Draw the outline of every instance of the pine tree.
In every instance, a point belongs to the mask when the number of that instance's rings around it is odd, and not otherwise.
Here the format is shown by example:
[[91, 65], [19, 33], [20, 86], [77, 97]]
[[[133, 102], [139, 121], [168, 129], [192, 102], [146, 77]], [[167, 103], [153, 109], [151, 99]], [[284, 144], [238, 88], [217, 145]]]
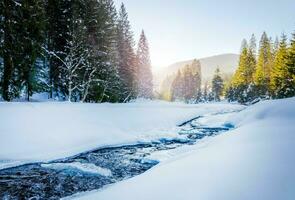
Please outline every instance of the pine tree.
[[50, 92], [50, 98], [66, 99], [73, 101], [101, 102], [106, 101], [115, 102], [128, 100], [136, 97], [136, 80], [136, 58], [133, 48], [134, 44], [127, 13], [124, 6], [121, 7], [121, 13], [118, 18], [113, 0], [37, 0], [33, 2], [28, 0], [16, 0], [12, 1], [4, 0], [0, 2], [0, 66], [1, 90], [4, 99], [8, 101], [20, 96], [25, 92], [27, 99], [35, 92]]
[[247, 61], [246, 78], [246, 83], [248, 84], [253, 83], [253, 74], [254, 74], [257, 62], [256, 59], [256, 48], [257, 48], [255, 35], [253, 33], [252, 35], [249, 43], [249, 47], [247, 57]]
[[4, 19], [1, 24], [4, 35], [3, 47], [4, 51], [3, 54], [4, 62], [3, 85], [3, 99], [9, 101], [13, 98], [18, 97], [25, 91], [27, 100], [28, 100], [35, 90], [36, 92], [35, 66], [37, 58], [40, 54], [41, 46], [43, 42], [44, 34], [43, 32], [44, 28], [44, 6], [42, 0], [37, 0], [33, 2], [26, 0], [21, 1], [5, 1], [1, 3], [3, 10]]
[[224, 86], [223, 80], [220, 75], [220, 71], [218, 67], [215, 72], [215, 74], [212, 80], [212, 92], [214, 96], [214, 100], [216, 101], [220, 101], [220, 98], [223, 92]]
[[209, 85], [208, 87], [208, 81], [206, 81], [204, 85], [204, 91], [202, 97], [202, 101], [207, 102], [208, 100], [208, 93], [209, 87], [208, 89]]
[[241, 103], [246, 103], [244, 102], [252, 101], [255, 97], [253, 89], [249, 86], [253, 84], [253, 74], [255, 70], [256, 64], [256, 40], [254, 35], [252, 34], [248, 47], [246, 40], [245, 39], [242, 43], [241, 52], [239, 62], [239, 66], [232, 79], [230, 86], [227, 87], [226, 91], [226, 95], [230, 100], [231, 101], [237, 101]]
[[183, 97], [184, 101], [189, 102], [190, 102], [191, 99], [193, 99], [196, 85], [193, 79], [192, 70], [191, 66], [190, 65], [186, 65], [183, 70], [182, 72], [183, 74], [183, 88], [184, 86], [183, 93]]
[[193, 93], [192, 100], [193, 98], [195, 102], [197, 102], [201, 100], [202, 93], [201, 88], [202, 81], [201, 70], [201, 64], [199, 60], [194, 59], [191, 65], [192, 84], [192, 95]]
[[288, 53], [286, 63], [287, 72], [285, 76], [284, 82], [282, 87], [283, 87], [284, 92], [283, 96], [286, 97], [291, 97], [295, 96], [295, 33], [293, 33], [290, 47], [288, 51]]
[[237, 96], [235, 94], [236, 90], [232, 85], [228, 85], [225, 90], [225, 97], [229, 102], [233, 102], [238, 100]]
[[[67, 97], [68, 100], [97, 102], [108, 101], [114, 102], [119, 101], [119, 86], [120, 84], [118, 72], [117, 21], [116, 9], [112, 0], [70, 1], [63, 0], [58, 2], [53, 0], [48, 5], [48, 15], [49, 20], [57, 20], [53, 24], [53, 28], [48, 30], [49, 39], [48, 48], [48, 52], [51, 56], [50, 69], [50, 77], [54, 95], [63, 99]], [[61, 29], [63, 31], [56, 32]]]
[[173, 75], [168, 75], [162, 82], [160, 86], [160, 99], [168, 101], [172, 101], [172, 84], [175, 79], [176, 74], [171, 74]]
[[153, 80], [151, 68], [151, 64], [148, 44], [144, 31], [142, 31], [138, 45], [137, 54], [138, 70], [137, 72], [138, 76], [138, 95], [139, 97], [148, 98], [152, 98], [153, 96]]
[[171, 87], [171, 91], [172, 101], [181, 100], [182, 100], [183, 94], [183, 90], [184, 90], [183, 86], [182, 75], [180, 70], [179, 69], [172, 83]]
[[67, 40], [67, 44], [65, 47], [67, 54], [65, 54], [65, 57], [61, 57], [57, 54], [53, 52], [49, 52], [52, 56], [61, 62], [61, 64], [59, 67], [62, 72], [65, 79], [64, 85], [66, 86], [67, 92], [67, 99], [71, 102], [74, 98], [75, 100], [79, 99], [79, 93], [84, 93], [85, 86], [84, 85], [83, 78], [84, 72], [90, 70], [89, 65], [90, 65], [88, 61], [89, 53], [87, 49], [85, 49], [84, 43], [85, 41], [81, 39], [85, 34], [85, 32], [81, 32], [81, 24], [80, 26], [81, 21], [76, 19], [74, 24], [73, 22], [73, 27], [70, 28], [71, 31], [69, 33], [70, 38]]
[[[74, 5], [75, 1], [61, 0], [48, 0], [46, 6], [46, 18], [47, 24], [46, 28], [47, 44], [45, 45], [48, 52], [53, 53], [63, 60], [64, 60], [68, 52], [67, 46], [71, 36], [70, 36], [73, 19], [73, 13]], [[55, 56], [48, 57], [50, 69], [50, 75], [49, 75], [51, 91], [50, 92], [50, 97], [64, 99], [67, 95], [66, 78], [63, 72], [62, 67], [63, 65], [60, 59]]]
[[273, 51], [274, 55], [276, 55], [279, 48], [280, 42], [279, 38], [276, 36], [273, 46]]
[[264, 32], [262, 35], [260, 42], [259, 52], [257, 65], [256, 70], [254, 76], [254, 81], [257, 88], [256, 92], [258, 96], [262, 96], [262, 97], [271, 95], [270, 94], [270, 73], [272, 68], [273, 62], [273, 55], [272, 55], [270, 39], [268, 38], [266, 33]]
[[22, 83], [21, 87], [25, 89], [26, 93], [26, 99], [29, 101], [31, 95], [37, 90], [36, 86], [37, 82], [36, 77], [36, 70], [35, 66], [37, 58], [41, 56], [40, 51], [41, 53], [41, 47], [44, 41], [44, 5], [42, 0], [38, 0], [32, 1], [28, 0], [24, 0], [20, 3], [22, 4], [21, 9], [21, 13], [22, 19], [19, 23], [21, 24], [21, 28], [20, 37], [23, 38], [20, 46], [21, 50], [20, 55], [21, 53], [21, 59], [22, 61], [20, 65], [20, 78]]
[[286, 60], [288, 53], [287, 40], [287, 36], [284, 34], [282, 34], [278, 49], [276, 52], [276, 54], [274, 62], [274, 67], [271, 72], [271, 88], [273, 96], [276, 97], [280, 98], [284, 97], [284, 93], [286, 88], [284, 88], [287, 73]]
[[243, 84], [247, 84], [247, 76], [248, 58], [248, 48], [247, 41], [245, 40], [243, 40], [241, 47], [241, 51], [239, 60], [239, 64], [238, 68], [235, 73], [233, 77], [232, 84], [237, 87]]
[[119, 61], [118, 51], [117, 28], [117, 15], [113, 0], [100, 0], [98, 1], [93, 1], [93, 6], [86, 3], [88, 6], [88, 10], [92, 10], [91, 12], [87, 12], [88, 19], [86, 23], [87, 28], [89, 33], [89, 38], [88, 38], [91, 54], [91, 61], [92, 67], [96, 69], [93, 75], [93, 80], [89, 89], [89, 94], [85, 101], [103, 102], [107, 101], [114, 102], [122, 101], [119, 94], [120, 90], [119, 67], [118, 65]]
[[121, 81], [121, 95], [124, 102], [136, 97], [137, 95], [137, 71], [136, 67], [137, 65], [136, 60], [136, 56], [134, 52], [134, 45], [133, 32], [132, 34], [130, 23], [128, 19], [128, 15], [125, 7], [123, 3], [122, 4], [119, 12], [117, 33], [118, 41], [118, 58], [119, 70], [119, 74]]
[[1, 1], [0, 4], [0, 94], [2, 94], [2, 82], [4, 66], [3, 60], [4, 48], [4, 1]]
[[190, 64], [185, 65], [181, 70], [179, 70], [177, 74], [172, 83], [171, 88], [172, 100], [184, 101], [189, 103], [193, 103], [201, 101], [202, 94], [201, 91], [201, 66], [200, 61], [196, 60], [192, 60], [194, 61]]
[[15, 43], [17, 38], [17, 32], [16, 27], [17, 17], [21, 4], [17, 1], [5, 0], [1, 2], [1, 13], [3, 16], [1, 24], [2, 28], [3, 36], [3, 40], [2, 44], [3, 50], [1, 50], [3, 57], [3, 65], [4, 63], [2, 86], [2, 96], [4, 100], [9, 101], [18, 95], [19, 91], [17, 91], [16, 82], [17, 82], [16, 73], [16, 61], [15, 63], [16, 55], [16, 48]]

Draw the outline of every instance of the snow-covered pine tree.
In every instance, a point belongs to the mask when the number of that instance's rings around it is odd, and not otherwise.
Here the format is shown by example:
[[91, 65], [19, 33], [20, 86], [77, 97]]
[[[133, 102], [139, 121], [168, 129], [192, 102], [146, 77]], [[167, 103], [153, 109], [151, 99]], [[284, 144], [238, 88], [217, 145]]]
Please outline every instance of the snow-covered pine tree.
[[120, 81], [118, 71], [117, 27], [117, 15], [113, 0], [92, 0], [90, 4], [89, 1], [86, 1], [86, 6], [87, 12], [86, 19], [86, 23], [88, 39], [88, 43], [91, 54], [90, 59], [90, 63], [95, 71], [91, 76], [92, 81], [88, 89], [87, 99], [85, 98], [86, 101], [99, 102], [108, 101], [115, 102], [120, 101]]
[[68, 52], [66, 47], [67, 43], [70, 39], [70, 28], [72, 27], [71, 23], [73, 22], [73, 16], [72, 14], [74, 6], [75, 1], [63, 0], [47, 0], [46, 3], [46, 30], [47, 44], [45, 45], [48, 51], [57, 55], [60, 59], [54, 56], [49, 57], [50, 75], [49, 74], [51, 88], [50, 93], [50, 98], [57, 98], [64, 99], [67, 95], [66, 78], [63, 72], [61, 58], [63, 61]]
[[147, 98], [153, 98], [153, 80], [151, 68], [151, 64], [148, 44], [144, 31], [142, 31], [138, 45], [137, 53], [138, 71], [137, 69], [138, 85], [138, 97]]
[[[69, 1], [57, 1], [51, 0], [52, 2], [48, 4], [48, 15], [49, 21], [53, 21], [58, 18], [57, 22], [52, 22], [53, 28], [48, 31], [49, 38], [48, 51], [51, 55], [50, 70], [50, 77], [53, 90], [56, 96], [73, 100], [97, 102], [106, 101], [119, 101], [119, 81], [117, 65], [117, 46], [116, 11], [113, 0]], [[64, 28], [59, 34], [56, 30], [62, 29], [63, 26]], [[70, 64], [65, 61], [70, 61]]]
[[118, 58], [119, 70], [119, 74], [121, 81], [121, 96], [123, 103], [137, 96], [137, 69], [136, 56], [134, 50], [134, 45], [133, 32], [132, 34], [130, 23], [128, 19], [128, 15], [125, 7], [123, 3], [122, 3], [119, 11], [117, 31], [118, 49]]
[[75, 101], [79, 99], [79, 92], [83, 93], [84, 89], [83, 80], [83, 73], [88, 70], [89, 66], [88, 60], [89, 54], [87, 49], [84, 48], [85, 41], [79, 37], [85, 35], [85, 33], [81, 32], [80, 23], [79, 25], [80, 20], [76, 20], [76, 21], [70, 29], [69, 36], [70, 36], [65, 47], [67, 53], [60, 55], [53, 52], [48, 52], [49, 54], [60, 62], [59, 68], [65, 78], [63, 81], [67, 91], [67, 101]]

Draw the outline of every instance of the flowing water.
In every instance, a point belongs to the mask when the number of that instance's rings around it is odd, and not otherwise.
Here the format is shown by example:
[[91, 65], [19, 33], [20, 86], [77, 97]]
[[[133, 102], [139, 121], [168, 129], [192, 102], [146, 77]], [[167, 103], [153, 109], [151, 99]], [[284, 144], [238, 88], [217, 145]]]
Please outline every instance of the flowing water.
[[155, 142], [145, 143], [139, 143], [130, 145], [102, 148], [82, 153], [75, 156], [45, 163], [33, 163], [0, 170], [0, 199], [58, 199], [81, 192], [94, 190], [143, 173], [159, 163], [159, 161], [147, 158], [155, 152], [173, 149], [185, 145], [192, 145], [205, 137], [215, 136], [234, 127], [228, 123], [218, 127], [212, 127], [200, 126], [196, 121], [202, 117], [197, 117], [179, 125], [181, 128], [179, 134], [182, 135], [181, 139], [161, 139]]

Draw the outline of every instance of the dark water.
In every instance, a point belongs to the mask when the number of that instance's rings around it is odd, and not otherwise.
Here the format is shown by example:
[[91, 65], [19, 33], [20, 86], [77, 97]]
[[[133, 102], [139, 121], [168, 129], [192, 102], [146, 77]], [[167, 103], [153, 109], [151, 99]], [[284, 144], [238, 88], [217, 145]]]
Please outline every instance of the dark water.
[[59, 199], [79, 192], [88, 191], [101, 188], [106, 185], [114, 183], [140, 174], [158, 164], [158, 160], [151, 160], [146, 158], [154, 152], [172, 149], [185, 145], [191, 145], [203, 138], [213, 136], [233, 128], [231, 124], [226, 124], [220, 127], [202, 127], [195, 125], [194, 121], [201, 117], [198, 117], [178, 125], [182, 128], [179, 134], [183, 136], [182, 139], [162, 139], [155, 142], [145, 143], [115, 147], [102, 148], [82, 153], [75, 156], [46, 163], [35, 163], [23, 165], [16, 167], [0, 170], [0, 199]]

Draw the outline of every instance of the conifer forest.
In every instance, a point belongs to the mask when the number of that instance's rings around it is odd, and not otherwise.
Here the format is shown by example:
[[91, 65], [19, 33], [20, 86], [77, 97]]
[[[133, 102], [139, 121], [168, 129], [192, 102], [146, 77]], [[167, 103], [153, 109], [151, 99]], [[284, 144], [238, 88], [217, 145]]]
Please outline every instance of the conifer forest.
[[269, 1], [265, 0], [86, 0], [0, 0], [0, 200], [295, 200], [295, 0]]

